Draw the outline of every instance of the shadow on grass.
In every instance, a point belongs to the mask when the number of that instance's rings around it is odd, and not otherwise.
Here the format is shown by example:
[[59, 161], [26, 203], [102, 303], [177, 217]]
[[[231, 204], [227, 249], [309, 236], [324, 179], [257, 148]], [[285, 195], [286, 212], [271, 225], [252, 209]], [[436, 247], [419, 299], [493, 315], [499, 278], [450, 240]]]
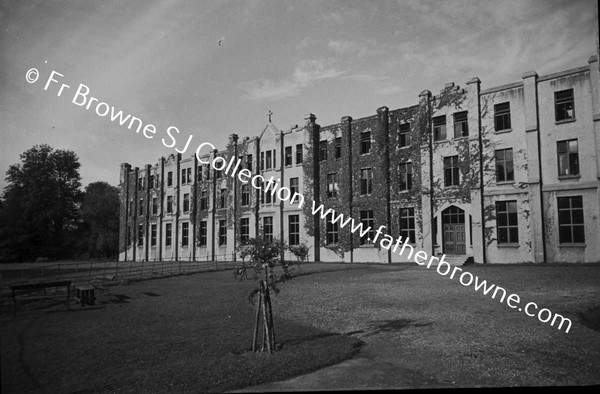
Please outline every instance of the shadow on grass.
[[593, 307], [589, 307], [587, 311], [580, 313], [580, 317], [585, 325], [590, 328], [596, 331], [600, 332], [600, 306]]
[[395, 320], [391, 320], [375, 321], [370, 322], [367, 333], [366, 332], [365, 336], [370, 336], [381, 333], [396, 332], [405, 329], [409, 327], [424, 327], [432, 325], [432, 322], [426, 323], [415, 323], [414, 324], [415, 320], [405, 319], [399, 319]]

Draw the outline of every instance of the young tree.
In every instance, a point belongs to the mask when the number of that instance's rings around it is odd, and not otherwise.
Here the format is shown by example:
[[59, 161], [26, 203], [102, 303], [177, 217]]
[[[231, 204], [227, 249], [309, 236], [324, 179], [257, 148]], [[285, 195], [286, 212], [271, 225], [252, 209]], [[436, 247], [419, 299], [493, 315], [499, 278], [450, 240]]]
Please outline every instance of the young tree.
[[276, 285], [277, 280], [274, 269], [279, 264], [284, 271], [280, 278], [284, 280], [290, 278], [288, 267], [281, 258], [283, 250], [285, 250], [285, 244], [278, 240], [271, 241], [259, 236], [258, 238], [253, 238], [248, 241], [243, 250], [244, 258], [249, 257], [251, 262], [255, 264], [255, 271], [259, 272], [259, 287], [255, 293], [258, 294], [259, 299], [257, 304], [257, 308], [253, 340], [253, 351], [257, 351], [257, 337], [259, 333], [261, 310], [263, 318], [263, 327], [262, 350], [268, 350], [270, 353], [276, 350], [275, 336], [270, 295], [271, 290], [278, 292]]
[[47, 145], [36, 145], [20, 155], [21, 163], [11, 165], [6, 174], [7, 185], [4, 191], [1, 216], [2, 218], [0, 232], [3, 236], [0, 253], [1, 257], [21, 260], [41, 256], [56, 258], [71, 254], [73, 235], [78, 225], [80, 201], [82, 196], [79, 170], [80, 164], [76, 154], [69, 150], [55, 150]]

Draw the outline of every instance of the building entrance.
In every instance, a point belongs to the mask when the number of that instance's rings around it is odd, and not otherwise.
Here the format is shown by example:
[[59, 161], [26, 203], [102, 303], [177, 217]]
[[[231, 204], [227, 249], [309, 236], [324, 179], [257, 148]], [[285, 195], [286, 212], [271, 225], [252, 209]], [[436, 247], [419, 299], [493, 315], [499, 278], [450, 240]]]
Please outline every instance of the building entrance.
[[443, 253], [448, 254], [454, 254], [463, 255], [466, 253], [465, 230], [465, 214], [463, 210], [455, 206], [451, 206], [442, 212], [443, 242]]

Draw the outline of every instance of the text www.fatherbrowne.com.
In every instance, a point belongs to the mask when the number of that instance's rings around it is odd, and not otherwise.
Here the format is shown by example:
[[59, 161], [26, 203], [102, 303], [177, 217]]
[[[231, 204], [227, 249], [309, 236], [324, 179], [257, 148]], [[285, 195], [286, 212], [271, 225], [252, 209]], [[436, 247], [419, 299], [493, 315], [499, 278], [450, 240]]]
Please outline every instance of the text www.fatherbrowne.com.
[[[506, 303], [510, 308], [522, 311], [529, 317], [537, 316], [538, 320], [543, 323], [548, 323], [553, 326], [558, 323], [557, 329], [561, 329], [566, 321], [565, 333], [568, 333], [572, 324], [571, 320], [546, 308], [539, 309], [537, 303], [529, 302], [523, 308], [519, 295], [511, 294], [507, 297], [507, 291], [503, 288], [492, 283], [488, 284], [486, 280], [482, 280], [477, 276], [457, 266], [452, 266], [445, 260], [445, 253], [440, 257], [431, 256], [429, 260], [426, 251], [416, 251], [407, 238], [402, 243], [402, 236], [398, 236], [395, 240], [389, 235], [382, 232], [387, 226], [379, 226], [372, 241], [374, 244], [379, 238], [379, 245], [388, 251], [393, 247], [392, 252], [410, 259], [419, 265], [430, 269], [436, 260], [437, 273], [443, 276], [449, 275], [450, 279], [458, 278], [461, 285], [467, 287], [473, 284], [475, 291], [481, 291], [485, 295], [491, 294], [491, 298], [495, 300], [498, 295], [502, 304], [506, 298]], [[332, 208], [327, 210], [321, 205], [317, 206], [313, 200], [312, 215], [320, 215], [321, 219], [330, 218], [332, 223], [338, 223], [341, 229], [350, 224], [350, 232], [357, 233], [362, 237], [371, 232], [371, 226], [363, 228], [362, 222], [357, 225], [353, 218], [344, 218], [343, 214], [336, 214]]]
[[[439, 257], [431, 256], [430, 259], [425, 251], [416, 251], [407, 238], [403, 243], [402, 236], [395, 238], [383, 232], [386, 227], [382, 225], [375, 232], [375, 236], [371, 241], [386, 249], [412, 260], [420, 266], [430, 269], [436, 260], [437, 273], [443, 276], [449, 275], [450, 280], [457, 277], [461, 285], [467, 287], [473, 284], [475, 291], [481, 291], [485, 295], [491, 294], [493, 300], [498, 296], [502, 304], [506, 298], [506, 303], [510, 308], [522, 311], [529, 317], [537, 316], [540, 322], [549, 324], [561, 330], [566, 321], [565, 333], [569, 332], [572, 324], [571, 320], [546, 308], [539, 309], [536, 303], [530, 302], [521, 307], [520, 297], [516, 294], [508, 295], [504, 288], [480, 279], [475, 275], [456, 266], [452, 266], [444, 260], [445, 254]], [[305, 202], [304, 196], [285, 187], [279, 187], [279, 179], [265, 179], [259, 174], [252, 174], [249, 170], [244, 168], [238, 171], [241, 161], [233, 156], [229, 162], [221, 156], [205, 162], [199, 154], [203, 148], [217, 149], [210, 142], [203, 142], [197, 147], [195, 154], [201, 164], [210, 164], [215, 170], [224, 171], [225, 176], [237, 177], [242, 184], [250, 183], [254, 188], [267, 192], [283, 203], [287, 201], [301, 209]], [[80, 84], [72, 99], [72, 103], [88, 110], [95, 104], [95, 113], [101, 117], [109, 116], [110, 120], [130, 130], [134, 129], [151, 140], [158, 131], [152, 123], [145, 124], [140, 118], [124, 113], [90, 95], [90, 89], [86, 85]], [[326, 209], [322, 204], [318, 205], [312, 200], [312, 216], [320, 215], [321, 219], [329, 219], [343, 228], [349, 225], [351, 233], [358, 233], [362, 238], [372, 230], [370, 226], [363, 226], [362, 222], [356, 224], [354, 218], [344, 218], [344, 214], [338, 214], [332, 209]], [[171, 126], [165, 130], [170, 140], [168, 143], [163, 137], [162, 142], [165, 147], [174, 149], [179, 153], [186, 152], [194, 135], [189, 136], [182, 150], [176, 146], [176, 135], [180, 133], [178, 128]], [[64, 77], [59, 72], [52, 71], [44, 87], [46, 91], [53, 83], [59, 86], [59, 81], [54, 77]], [[35, 83], [40, 75], [35, 67], [26, 72], [26, 81], [31, 84]], [[57, 96], [70, 89], [70, 85], [62, 83], [58, 89]]]

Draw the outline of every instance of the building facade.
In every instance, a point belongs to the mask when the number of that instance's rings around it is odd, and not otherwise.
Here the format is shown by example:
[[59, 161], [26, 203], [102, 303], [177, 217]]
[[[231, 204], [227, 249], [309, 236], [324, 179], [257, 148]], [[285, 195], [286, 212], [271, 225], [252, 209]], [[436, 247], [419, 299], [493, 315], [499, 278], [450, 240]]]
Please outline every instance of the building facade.
[[[392, 110], [382, 106], [374, 115], [359, 119], [344, 116], [338, 124], [319, 127], [313, 114], [306, 116], [304, 126], [283, 131], [269, 123], [258, 137], [241, 139], [232, 134], [226, 147], [199, 158], [206, 163], [216, 157], [239, 158], [244, 168], [267, 179], [274, 177], [283, 186], [306, 197], [303, 206], [282, 202], [267, 192], [200, 163], [196, 156], [173, 155], [141, 168], [121, 164], [120, 261], [189, 260], [235, 260], [246, 240], [259, 234], [270, 239], [282, 239], [289, 245], [307, 244], [313, 261], [397, 263], [409, 260], [372, 242], [376, 229], [383, 225], [386, 234], [408, 238], [413, 247], [435, 255], [445, 254], [457, 264], [471, 258], [478, 263], [563, 262], [600, 262], [600, 76], [597, 56], [592, 56], [586, 66], [543, 76], [528, 71], [519, 82], [482, 90], [479, 78], [473, 78], [462, 88], [450, 82], [437, 95], [423, 90], [414, 106]], [[313, 202], [373, 229], [362, 235], [318, 214], [313, 215]]]

